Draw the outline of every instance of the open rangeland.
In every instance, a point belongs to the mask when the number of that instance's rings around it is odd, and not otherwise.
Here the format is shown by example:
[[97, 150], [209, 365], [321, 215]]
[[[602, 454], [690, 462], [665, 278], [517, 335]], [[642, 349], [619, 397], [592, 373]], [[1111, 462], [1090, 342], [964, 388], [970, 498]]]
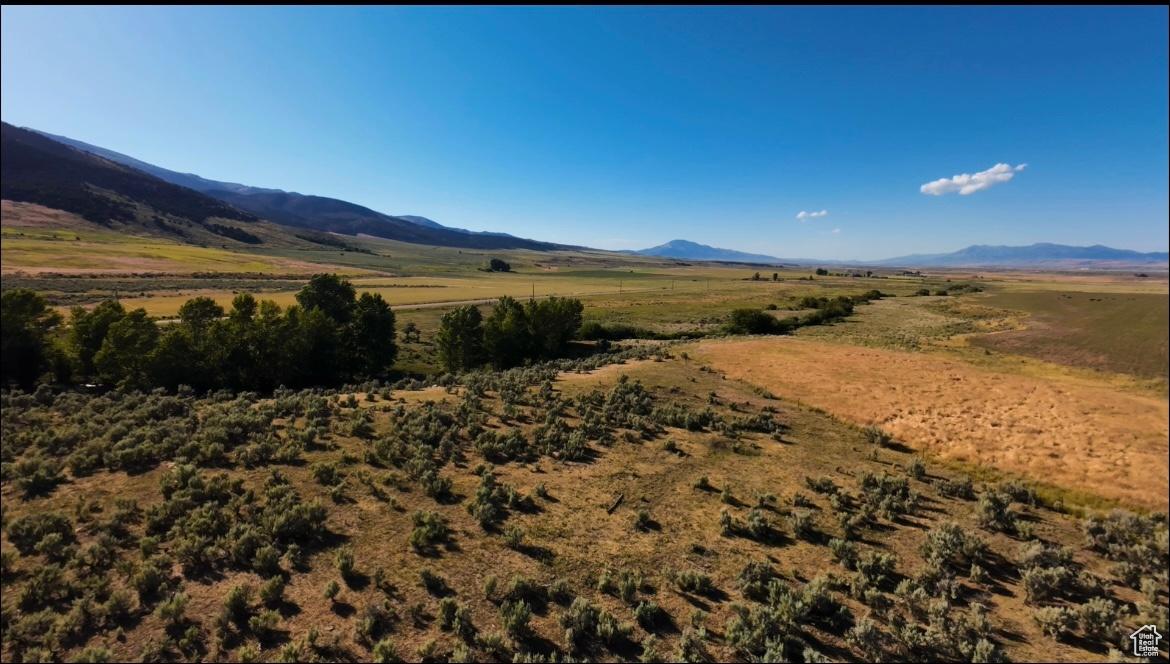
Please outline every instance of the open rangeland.
[[717, 370], [760, 386], [784, 398], [825, 409], [861, 426], [876, 425], [888, 430], [908, 446], [947, 458], [1019, 473], [1074, 490], [1085, 489], [1098, 494], [1165, 510], [1168, 490], [1165, 462], [1168, 453], [1167, 400], [1119, 392], [1107, 387], [1013, 375], [980, 369], [961, 361], [941, 357], [784, 338], [748, 340], [705, 342], [693, 353]]
[[[602, 660], [723, 661], [753, 657], [845, 660], [995, 657], [1037, 661], [1103, 660], [1123, 635], [1119, 624], [1092, 617], [1059, 642], [1046, 635], [1055, 613], [1094, 598], [1095, 611], [1152, 611], [1133, 581], [1086, 542], [1080, 519], [1037, 505], [1024, 486], [981, 487], [898, 446], [868, 443], [855, 426], [713, 371], [677, 349], [597, 368], [585, 364], [561, 374], [523, 369], [445, 389], [282, 392], [270, 398], [45, 395], [5, 397], [5, 450], [19, 450], [4, 485], [5, 659], [93, 657], [291, 661], [389, 659], [543, 661], [553, 655]], [[28, 473], [51, 451], [68, 461], [65, 468], [35, 478]], [[34, 423], [52, 424], [76, 435], [36, 438]], [[1128, 536], [1121, 521], [1104, 525], [1109, 537]], [[1053, 587], [1044, 574], [1070, 579]]]

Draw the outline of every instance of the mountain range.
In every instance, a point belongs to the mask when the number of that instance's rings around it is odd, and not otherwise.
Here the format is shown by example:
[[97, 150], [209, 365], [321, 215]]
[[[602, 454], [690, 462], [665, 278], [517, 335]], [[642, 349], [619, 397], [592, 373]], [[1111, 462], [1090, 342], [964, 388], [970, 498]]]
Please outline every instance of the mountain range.
[[1045, 243], [1040, 243], [1027, 246], [998, 246], [976, 245], [950, 253], [912, 255], [875, 261], [850, 261], [797, 258], [780, 258], [713, 247], [684, 240], [673, 240], [662, 245], [632, 252], [638, 254], [681, 259], [773, 265], [783, 264], [812, 265], [920, 267], [1060, 267], [1130, 265], [1166, 265], [1170, 260], [1170, 254], [1163, 252], [1144, 253], [1101, 246], [1082, 247]]
[[[481, 249], [528, 249], [542, 251], [584, 248], [515, 237], [506, 233], [452, 228], [418, 215], [390, 215], [339, 199], [209, 179], [195, 174], [172, 171], [102, 147], [66, 137], [3, 123], [3, 161], [0, 197], [70, 211], [107, 226], [114, 222], [146, 224], [150, 232], [166, 232], [186, 241], [205, 242], [211, 235], [255, 245], [272, 236], [282, 241], [335, 245], [342, 241], [326, 234], [364, 235], [426, 245]], [[918, 254], [869, 262], [776, 257], [708, 246], [678, 238], [658, 246], [626, 253], [677, 259], [774, 265], [786, 264], [861, 265], [903, 267], [1074, 267], [1167, 266], [1170, 260], [1168, 252], [1144, 253], [1101, 246], [1081, 247], [1044, 243], [1024, 247], [975, 245], [952, 253]], [[304, 230], [300, 233], [280, 232], [264, 221]]]
[[912, 255], [878, 261], [873, 264], [880, 265], [915, 267], [921, 266], [948, 267], [1076, 265], [1081, 264], [1124, 264], [1147, 265], [1167, 264], [1170, 259], [1170, 253], [1164, 252], [1143, 253], [1097, 245], [1084, 247], [1045, 243], [1037, 243], [1029, 246], [1002, 246], [974, 245], [952, 253]]

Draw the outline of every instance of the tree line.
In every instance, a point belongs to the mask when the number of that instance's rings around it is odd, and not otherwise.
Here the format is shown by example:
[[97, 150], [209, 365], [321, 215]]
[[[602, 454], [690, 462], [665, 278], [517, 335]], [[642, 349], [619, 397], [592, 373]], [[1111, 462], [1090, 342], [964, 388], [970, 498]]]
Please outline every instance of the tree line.
[[567, 352], [569, 342], [577, 336], [582, 324], [583, 303], [578, 299], [553, 297], [522, 304], [510, 296], [503, 296], [498, 300], [485, 321], [478, 307], [469, 305], [453, 310], [442, 317], [436, 341], [438, 361], [446, 371], [455, 372], [472, 370], [489, 364], [498, 370], [519, 366], [527, 361], [549, 360], [561, 357]]
[[318, 274], [296, 294], [297, 304], [284, 308], [270, 300], [259, 300], [247, 293], [236, 295], [228, 311], [209, 297], [195, 297], [182, 305], [176, 323], [162, 326], [142, 308], [128, 310], [117, 300], [106, 301], [88, 311], [78, 306], [71, 311], [68, 326], [61, 330], [64, 318], [49, 308], [43, 297], [30, 289], [6, 291], [2, 298], [2, 383], [29, 389], [47, 372], [60, 382], [95, 380], [129, 389], [175, 388], [184, 384], [200, 391], [223, 388], [268, 391], [280, 386], [299, 387], [339, 384], [353, 379], [378, 378], [387, 375], [396, 358], [395, 315], [381, 295], [367, 292], [358, 297], [350, 281], [331, 274]]
[[[129, 389], [175, 389], [184, 384], [198, 391], [221, 389], [269, 391], [281, 386], [293, 388], [333, 385], [387, 377], [397, 357], [395, 314], [380, 294], [366, 292], [358, 296], [350, 281], [335, 275], [317, 274], [295, 295], [297, 304], [285, 308], [247, 293], [237, 295], [227, 310], [209, 297], [195, 297], [182, 304], [174, 324], [160, 324], [142, 308], [128, 310], [117, 300], [106, 300], [90, 310], [75, 306], [67, 320], [50, 308], [42, 295], [30, 289], [16, 289], [3, 293], [2, 370], [0, 383], [30, 389], [47, 373], [60, 383], [96, 381]], [[498, 370], [563, 357], [581, 327], [583, 304], [576, 298], [551, 298], [522, 304], [505, 295], [494, 306], [485, 320], [478, 307], [467, 305], [444, 315], [435, 340], [438, 361], [447, 372], [467, 371], [490, 365]], [[408, 324], [405, 334], [418, 339], [418, 328]]]

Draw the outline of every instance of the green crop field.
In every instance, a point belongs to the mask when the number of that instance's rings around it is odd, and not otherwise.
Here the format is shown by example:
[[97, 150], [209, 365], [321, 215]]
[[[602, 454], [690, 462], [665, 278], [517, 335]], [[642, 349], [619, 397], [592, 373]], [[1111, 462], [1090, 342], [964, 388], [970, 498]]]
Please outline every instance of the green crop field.
[[1045, 292], [1001, 292], [983, 296], [980, 304], [1026, 313], [1025, 329], [975, 337], [971, 343], [985, 348], [1029, 356], [1060, 364], [1149, 377], [1167, 377], [1167, 354], [1168, 301], [1166, 295], [1146, 293]]
[[207, 247], [202, 247], [108, 231], [51, 229], [5, 228], [1, 240], [4, 272], [111, 273], [137, 273], [248, 272], [270, 274], [307, 271], [304, 265], [289, 260]]

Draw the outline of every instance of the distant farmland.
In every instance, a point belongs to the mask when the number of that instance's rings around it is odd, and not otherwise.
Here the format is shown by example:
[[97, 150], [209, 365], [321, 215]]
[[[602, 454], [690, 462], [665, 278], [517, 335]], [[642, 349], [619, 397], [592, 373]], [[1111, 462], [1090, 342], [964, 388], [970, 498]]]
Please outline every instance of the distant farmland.
[[1028, 356], [1060, 364], [1149, 377], [1167, 377], [1168, 349], [1166, 332], [1168, 325], [1168, 300], [1166, 294], [1058, 292], [1000, 292], [991, 294], [982, 299], [981, 304], [1030, 313], [1025, 322], [1027, 329], [975, 337], [970, 343], [984, 348]]

